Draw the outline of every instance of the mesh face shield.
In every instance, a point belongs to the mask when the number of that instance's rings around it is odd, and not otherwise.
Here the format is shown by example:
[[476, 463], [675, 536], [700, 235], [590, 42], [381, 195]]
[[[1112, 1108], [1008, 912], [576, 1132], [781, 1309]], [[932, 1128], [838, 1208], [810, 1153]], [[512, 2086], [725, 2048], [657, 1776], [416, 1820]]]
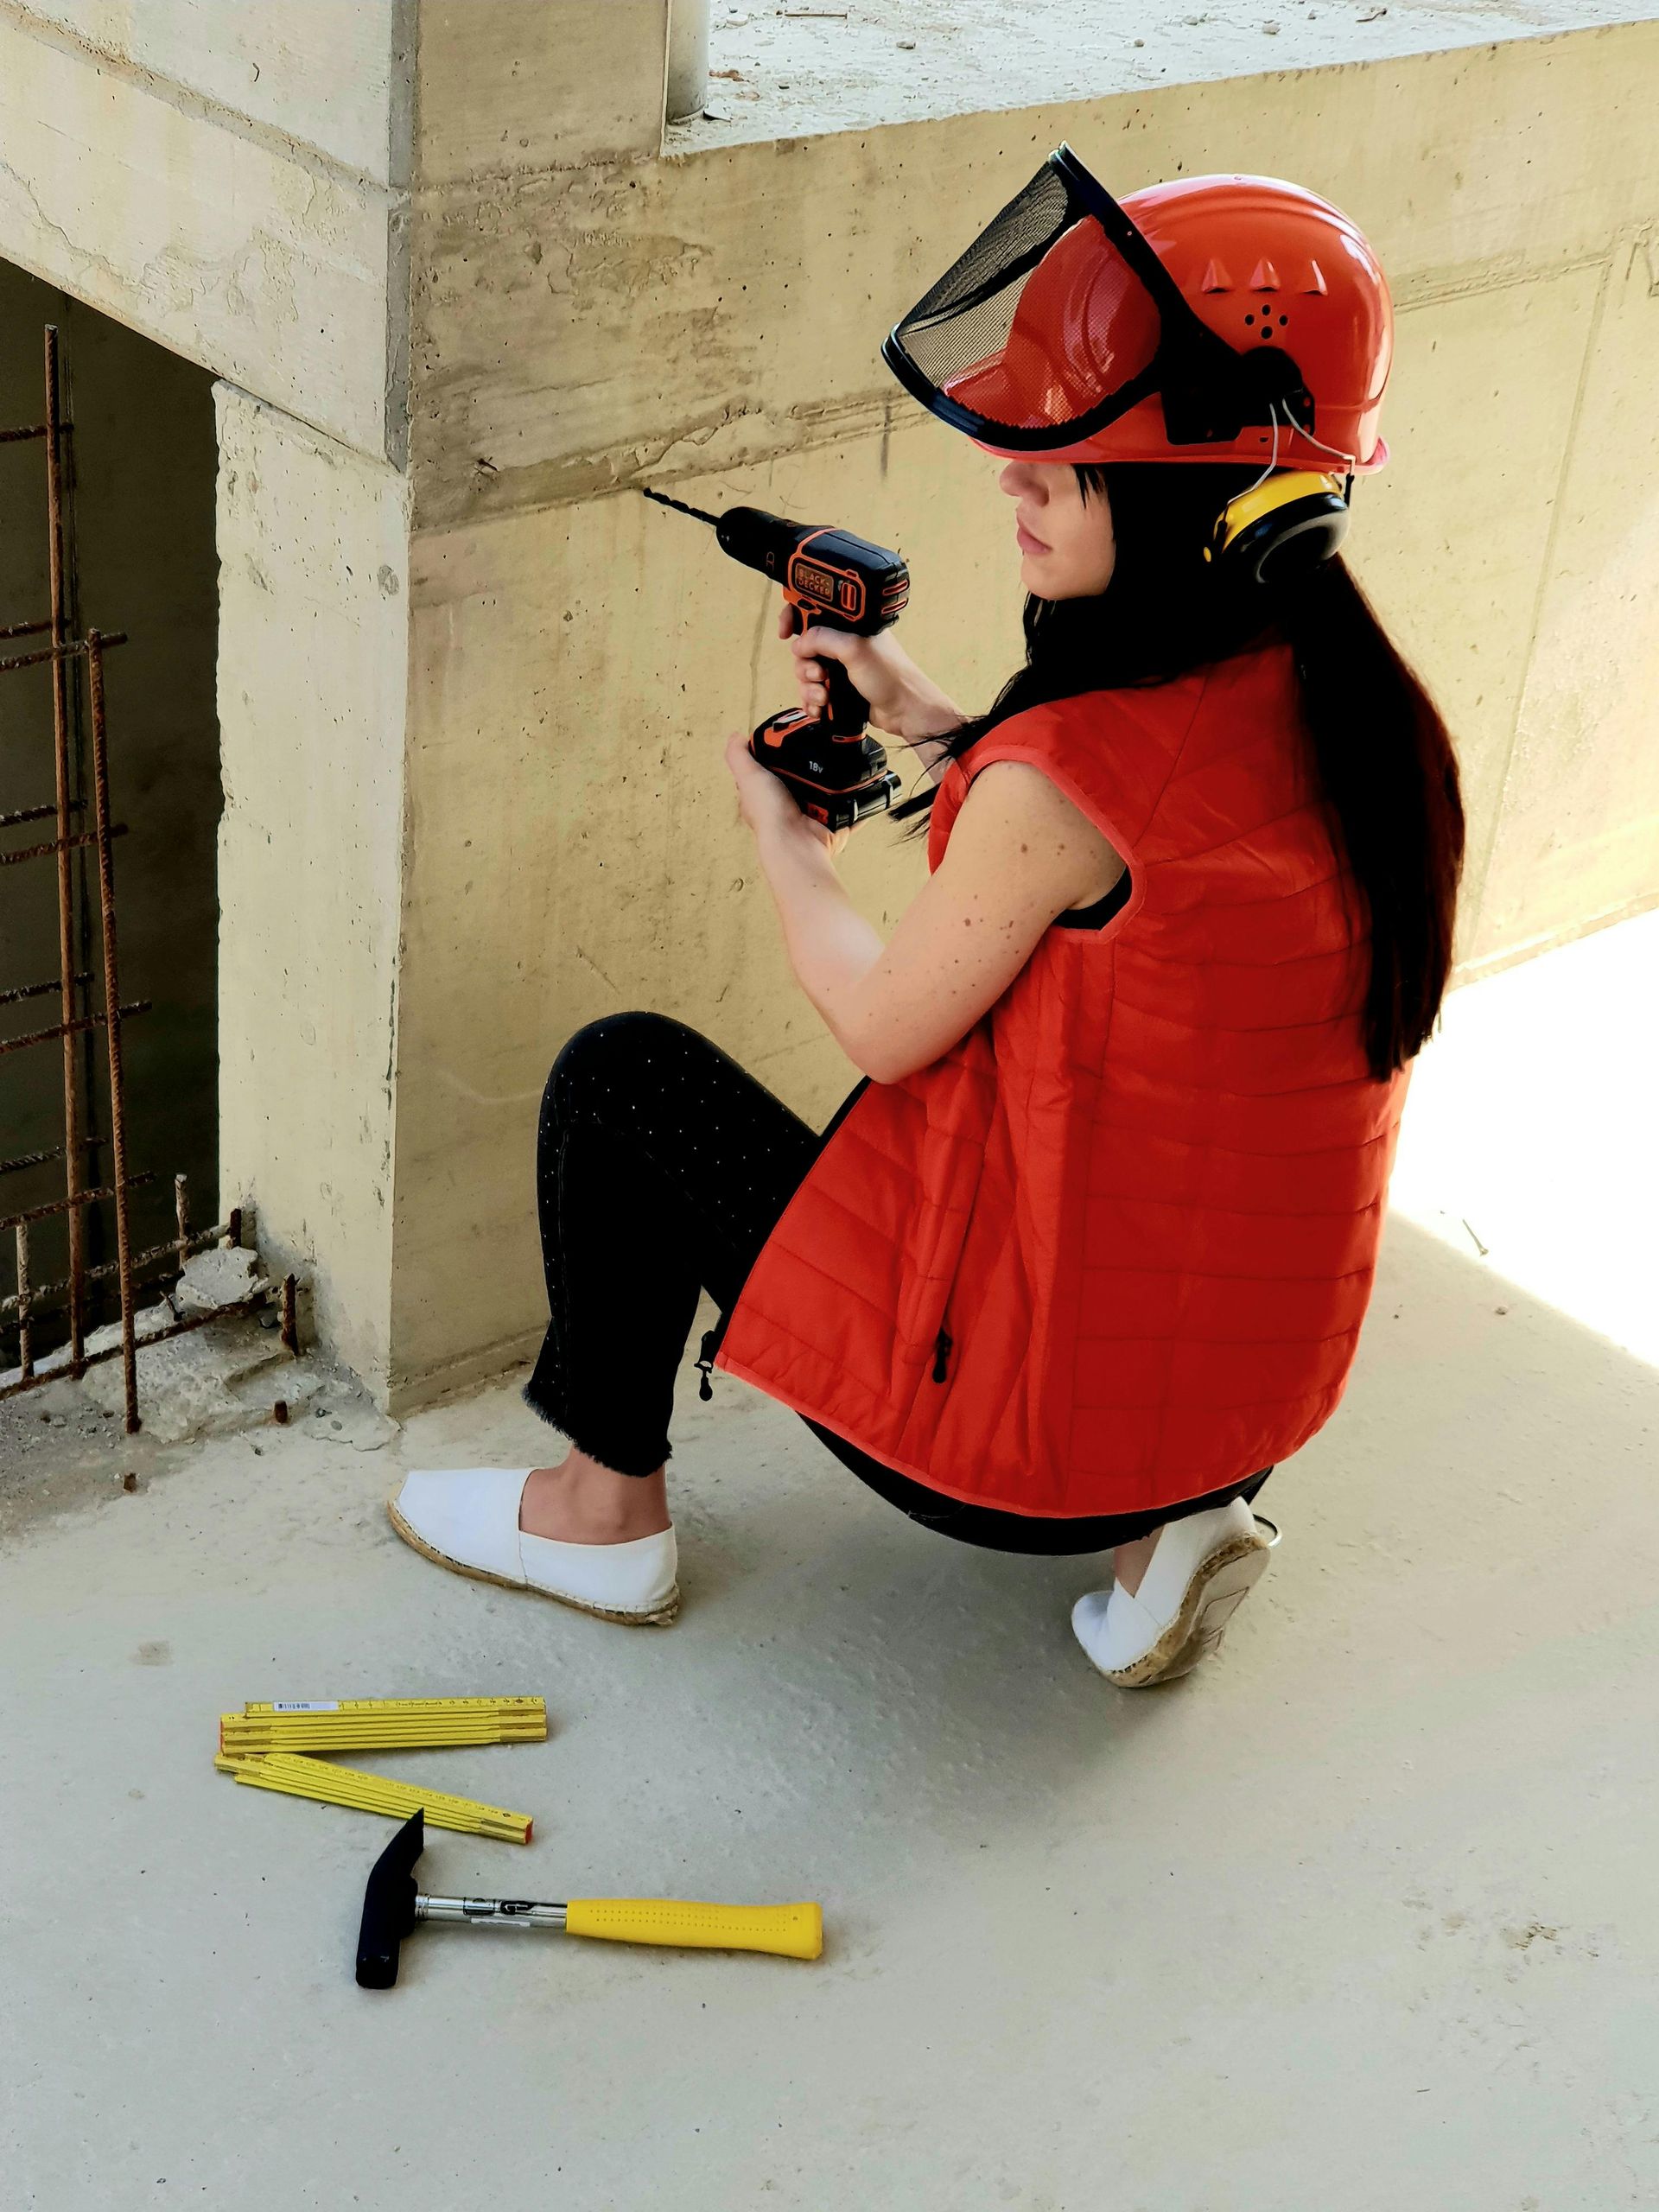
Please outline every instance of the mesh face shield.
[[915, 397], [945, 421], [990, 446], [1039, 454], [1082, 441], [1153, 393], [1161, 395], [1171, 439], [1198, 443], [1234, 435], [1241, 421], [1268, 418], [1243, 386], [1251, 365], [1197, 317], [1147, 239], [1068, 148], [1062, 147], [894, 328], [882, 346], [883, 359]]

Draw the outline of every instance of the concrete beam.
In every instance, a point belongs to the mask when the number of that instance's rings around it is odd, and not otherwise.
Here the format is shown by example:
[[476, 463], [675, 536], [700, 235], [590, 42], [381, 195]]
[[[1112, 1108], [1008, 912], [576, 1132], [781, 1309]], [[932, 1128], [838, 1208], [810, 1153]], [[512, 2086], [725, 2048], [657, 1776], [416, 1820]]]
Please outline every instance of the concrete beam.
[[[60, 6], [55, 20], [0, 0], [0, 255], [363, 453], [401, 460], [405, 432], [407, 99], [407, 16], [403, 5], [314, 7], [283, 36], [256, 40], [238, 10], [171, 3], [139, 11]], [[262, 99], [244, 82], [232, 108], [202, 86], [249, 73], [264, 54], [274, 72]], [[299, 30], [321, 35], [338, 16], [344, 45], [309, 51]], [[351, 98], [335, 96], [327, 69], [360, 73]], [[79, 29], [115, 40], [109, 48], [85, 42]]]
[[571, 169], [525, 163], [505, 194], [498, 181], [423, 190], [416, 205], [414, 350], [417, 519], [428, 524], [584, 497], [641, 479], [755, 465], [808, 443], [879, 430], [894, 386], [877, 358], [879, 338], [1052, 144], [1070, 137], [1115, 186], [1222, 168], [1313, 178], [1372, 235], [1406, 308], [1600, 261], [1659, 200], [1659, 166], [1646, 87], [1659, 69], [1659, 24], [1635, 23], [1493, 47], [1184, 86], [1097, 100]]
[[482, 198], [493, 207], [502, 180], [534, 169], [656, 155], [663, 135], [669, 0], [420, 0], [417, 174], [426, 187], [486, 179]]
[[715, 10], [710, 45], [715, 77], [704, 114], [668, 134], [671, 151], [818, 134], [996, 110], [1016, 110], [1248, 76], [1262, 82], [1282, 73], [1338, 63], [1371, 64], [1443, 49], [1477, 47], [1626, 19], [1634, 11], [1625, 0], [1389, 0], [1389, 5], [1265, 7], [1257, 0], [1210, 0], [1189, 12], [1121, 0], [951, 0], [948, 7], [918, 7], [913, 0], [859, 0], [855, 8], [747, 4]]
[[16, 0], [7, 10], [22, 25], [59, 33], [135, 83], [146, 85], [161, 99], [194, 99], [231, 129], [239, 121], [315, 151], [339, 166], [384, 185], [407, 183], [407, 171], [391, 122], [408, 66], [413, 0], [256, 0], [256, 4], [225, 4], [225, 0]]

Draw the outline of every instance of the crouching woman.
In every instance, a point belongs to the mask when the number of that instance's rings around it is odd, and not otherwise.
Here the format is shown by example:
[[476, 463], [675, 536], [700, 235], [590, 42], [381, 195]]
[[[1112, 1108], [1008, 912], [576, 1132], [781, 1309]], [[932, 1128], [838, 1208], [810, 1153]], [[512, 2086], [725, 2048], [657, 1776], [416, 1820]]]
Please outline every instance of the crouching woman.
[[561, 1052], [545, 1091], [536, 1170], [550, 1322], [526, 1398], [571, 1446], [556, 1466], [411, 1472], [391, 1508], [398, 1531], [435, 1561], [627, 1622], [667, 1623], [678, 1608], [677, 1553], [665, 1481], [673, 1385], [702, 1290], [721, 1311], [698, 1364], [741, 1377], [795, 1409], [845, 1469], [940, 1535], [1016, 1553], [1113, 1554], [1110, 1583], [1077, 1599], [1072, 1626], [1095, 1668], [1125, 1688], [1182, 1675], [1213, 1649], [1278, 1537], [1252, 1503], [1273, 1468], [1319, 1431], [1341, 1398], [1369, 1301], [1409, 1064], [1433, 1027], [1448, 974], [1464, 830], [1454, 759], [1439, 714], [1388, 639], [1338, 551], [1355, 481], [1387, 459], [1377, 426], [1391, 340], [1387, 288], [1363, 237], [1326, 201], [1270, 179], [1192, 179], [1114, 201], [1065, 149], [891, 336], [884, 353], [913, 394], [997, 460], [1024, 586], [1027, 658], [987, 714], [967, 717], [893, 639], [814, 630], [791, 640], [804, 702], [823, 703], [826, 662], [843, 664], [883, 731], [912, 747], [928, 787], [893, 812], [925, 817], [927, 877], [887, 942], [855, 912], [836, 873], [839, 849], [734, 737], [726, 754], [800, 987], [862, 1077], [821, 1134], [696, 1030], [659, 1014], [623, 1012], [589, 1024]]

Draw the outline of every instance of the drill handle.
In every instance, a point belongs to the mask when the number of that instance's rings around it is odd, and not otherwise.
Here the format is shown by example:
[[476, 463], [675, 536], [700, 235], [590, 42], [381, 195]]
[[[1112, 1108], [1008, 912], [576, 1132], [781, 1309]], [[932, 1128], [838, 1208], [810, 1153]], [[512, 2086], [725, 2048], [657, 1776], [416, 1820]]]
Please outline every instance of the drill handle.
[[[821, 717], [831, 734], [839, 737], [860, 737], [868, 726], [869, 705], [841, 662], [824, 654], [821, 659], [828, 696], [828, 705]], [[821, 609], [805, 609], [793, 599], [790, 601], [793, 633], [798, 635], [816, 620], [826, 629], [840, 626], [823, 621]]]
[[837, 736], [861, 736], [868, 725], [869, 706], [840, 662], [826, 658], [823, 662], [829, 697], [826, 720], [831, 734]]

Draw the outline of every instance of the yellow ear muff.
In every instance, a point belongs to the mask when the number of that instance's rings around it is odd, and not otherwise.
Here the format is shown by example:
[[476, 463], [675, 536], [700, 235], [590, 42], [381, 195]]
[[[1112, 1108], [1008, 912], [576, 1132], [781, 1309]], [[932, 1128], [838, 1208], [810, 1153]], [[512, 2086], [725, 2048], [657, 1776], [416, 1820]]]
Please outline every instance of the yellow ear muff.
[[1230, 502], [1217, 518], [1210, 543], [1204, 549], [1205, 560], [1217, 563], [1224, 575], [1246, 582], [1276, 583], [1312, 569], [1335, 554], [1345, 533], [1349, 514], [1344, 480], [1339, 474], [1286, 470], [1266, 480]]

